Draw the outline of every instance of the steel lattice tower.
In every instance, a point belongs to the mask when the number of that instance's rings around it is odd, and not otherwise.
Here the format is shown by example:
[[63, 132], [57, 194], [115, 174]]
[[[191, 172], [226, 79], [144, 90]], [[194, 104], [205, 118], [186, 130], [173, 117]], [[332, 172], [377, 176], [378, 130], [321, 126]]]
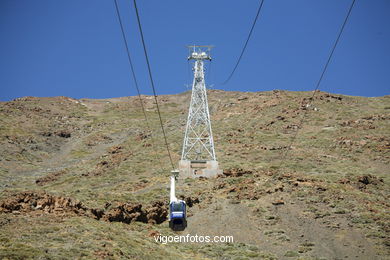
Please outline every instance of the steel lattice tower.
[[[211, 46], [189, 46], [190, 50], [190, 54], [187, 60], [194, 60], [194, 64], [193, 68], [194, 76], [192, 87], [192, 92], [185, 134], [183, 145], [181, 160], [196, 161], [202, 160], [205, 161], [216, 161], [209, 110], [208, 105], [206, 88], [204, 74], [204, 61], [211, 61], [210, 52]], [[201, 49], [206, 47], [207, 50]]]

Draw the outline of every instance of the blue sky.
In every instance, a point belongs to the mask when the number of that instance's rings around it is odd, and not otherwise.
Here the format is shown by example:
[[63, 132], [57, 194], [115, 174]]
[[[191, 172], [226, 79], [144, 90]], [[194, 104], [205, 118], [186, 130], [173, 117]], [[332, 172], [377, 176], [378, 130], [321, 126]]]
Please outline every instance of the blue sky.
[[[207, 71], [206, 83], [214, 88], [232, 91], [265, 91], [275, 89], [300, 90], [313, 90], [315, 86], [350, 4], [351, 0], [266, 0], [255, 29], [241, 63], [232, 79], [225, 85], [220, 85], [229, 75], [240, 53], [260, 1], [248, 0], [237, 1], [215, 0], [186, 1], [182, 0], [138, 0], [138, 4], [155, 83], [158, 94], [171, 94], [186, 91], [186, 85], [191, 83], [186, 57], [188, 44], [210, 44], [216, 46], [212, 51], [213, 61]], [[131, 77], [113, 0], [0, 0], [0, 100], [4, 101], [23, 96], [68, 96], [76, 98], [103, 98], [136, 95], [135, 88]], [[325, 91], [350, 95], [369, 96], [390, 95], [390, 0], [356, 0], [355, 6], [320, 88]], [[118, 0], [139, 84], [143, 94], [152, 94], [138, 30], [132, 0]]]

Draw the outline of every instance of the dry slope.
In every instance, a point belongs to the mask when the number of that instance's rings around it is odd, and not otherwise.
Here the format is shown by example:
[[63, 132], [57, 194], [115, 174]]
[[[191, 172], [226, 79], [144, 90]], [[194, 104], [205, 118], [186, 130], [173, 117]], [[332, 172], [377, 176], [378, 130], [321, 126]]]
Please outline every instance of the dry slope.
[[[131, 97], [100, 100], [86, 99], [77, 100], [65, 97], [45, 98], [27, 97], [0, 104], [0, 257], [13, 259], [36, 258], [143, 258], [148, 257], [167, 259], [187, 258], [260, 259], [385, 259], [390, 252], [389, 225], [390, 97], [367, 98], [338, 95], [318, 92], [312, 106], [307, 106], [311, 93], [279, 91], [247, 93], [213, 90], [208, 92], [217, 156], [225, 174], [217, 179], [183, 180], [178, 186], [178, 194], [183, 195], [189, 204], [189, 228], [180, 234], [217, 235], [233, 235], [236, 241], [231, 244], [157, 244], [152, 237], [156, 234], [173, 234], [168, 228], [166, 217], [168, 190], [169, 162], [163, 144], [152, 97], [143, 95], [152, 130], [148, 131], [137, 97]], [[178, 95], [160, 96], [162, 115], [174, 161], [179, 160], [188, 104], [190, 96], [187, 92]], [[296, 130], [300, 130], [296, 141], [285, 157], [286, 149]], [[306, 109], [307, 117], [302, 128], [298, 129], [301, 118]]]

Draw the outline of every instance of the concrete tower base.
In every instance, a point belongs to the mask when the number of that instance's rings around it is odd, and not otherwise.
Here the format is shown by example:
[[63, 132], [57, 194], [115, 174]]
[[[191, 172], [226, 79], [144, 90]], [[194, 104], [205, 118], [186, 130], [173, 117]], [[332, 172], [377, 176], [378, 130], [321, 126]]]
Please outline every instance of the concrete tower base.
[[191, 161], [187, 160], [180, 160], [179, 163], [179, 178], [181, 179], [190, 177], [191, 178], [200, 178], [198, 177], [214, 178], [221, 174], [222, 174], [222, 170], [220, 170], [218, 165], [218, 161], [214, 161], [212, 160], [208, 161], [204, 160]]

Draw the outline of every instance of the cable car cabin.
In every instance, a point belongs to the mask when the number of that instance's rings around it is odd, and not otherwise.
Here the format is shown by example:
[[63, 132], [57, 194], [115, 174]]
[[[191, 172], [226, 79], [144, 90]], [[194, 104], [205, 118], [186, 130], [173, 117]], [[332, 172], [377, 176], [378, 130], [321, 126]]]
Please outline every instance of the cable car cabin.
[[182, 231], [187, 227], [186, 212], [186, 203], [181, 200], [177, 200], [179, 201], [174, 201], [170, 203], [170, 217], [169, 226], [172, 230], [177, 231]]

